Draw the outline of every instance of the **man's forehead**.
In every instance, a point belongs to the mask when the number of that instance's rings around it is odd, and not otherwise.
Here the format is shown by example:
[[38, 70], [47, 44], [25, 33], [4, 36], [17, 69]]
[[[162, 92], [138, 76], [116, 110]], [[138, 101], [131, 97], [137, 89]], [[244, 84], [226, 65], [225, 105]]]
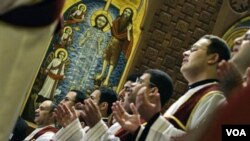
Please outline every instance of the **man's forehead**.
[[100, 90], [94, 90], [91, 94], [91, 96], [95, 96], [101, 94]]
[[143, 73], [143, 75], [139, 78], [145, 80], [147, 79], [151, 79], [150, 78], [151, 75], [148, 73]]
[[130, 81], [126, 81], [124, 85], [125, 86], [131, 85], [133, 82], [129, 80]]
[[200, 39], [192, 45], [196, 47], [204, 46], [208, 46], [211, 42], [210, 40], [205, 38], [202, 38]]
[[66, 96], [69, 97], [75, 97], [76, 96], [76, 92], [72, 91], [68, 92]]
[[39, 107], [43, 108], [47, 108], [50, 107], [51, 103], [50, 101], [45, 101], [42, 103], [41, 104]]

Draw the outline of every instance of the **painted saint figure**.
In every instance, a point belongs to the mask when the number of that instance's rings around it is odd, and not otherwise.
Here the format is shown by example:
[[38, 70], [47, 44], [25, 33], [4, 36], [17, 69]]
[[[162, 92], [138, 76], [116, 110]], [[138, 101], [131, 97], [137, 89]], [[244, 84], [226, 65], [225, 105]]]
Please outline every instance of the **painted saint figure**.
[[87, 8], [88, 7], [84, 4], [82, 3], [78, 5], [77, 10], [73, 12], [70, 16], [70, 19], [65, 21], [64, 22], [65, 25], [79, 23], [79, 22], [83, 22], [85, 20], [85, 16]]
[[105, 34], [103, 30], [108, 24], [108, 20], [106, 16], [102, 14], [96, 16], [95, 21], [93, 27], [88, 28], [84, 34], [80, 37], [79, 46], [80, 49], [78, 53], [77, 57], [74, 61], [75, 68], [78, 68], [80, 65], [80, 71], [75, 70], [80, 73], [80, 77], [78, 74], [75, 74], [71, 73], [75, 76], [72, 77], [71, 83], [72, 87], [71, 88], [77, 89], [88, 88], [92, 88], [90, 87], [94, 85], [88, 80], [93, 80], [94, 74], [94, 68], [96, 67], [97, 63], [97, 59], [101, 56], [104, 45], [105, 46], [104, 42], [105, 38]]
[[53, 99], [54, 95], [54, 92], [57, 86], [59, 80], [62, 80], [64, 77], [64, 72], [65, 64], [64, 62], [67, 58], [67, 52], [65, 49], [61, 48], [55, 51], [55, 56], [56, 56], [50, 63], [47, 67], [45, 71], [45, 72], [47, 75], [47, 76], [42, 88], [38, 94], [39, 95], [47, 99]]
[[55, 44], [55, 49], [60, 48], [67, 48], [72, 42], [72, 28], [70, 26], [66, 26], [65, 28], [64, 26], [63, 33], [59, 34], [61, 35], [59, 41], [59, 43]]
[[127, 60], [131, 52], [133, 39], [132, 35], [133, 33], [132, 30], [132, 26], [133, 10], [130, 8], [125, 8], [123, 11], [122, 15], [116, 18], [113, 22], [111, 28], [111, 32], [112, 36], [104, 53], [103, 58], [103, 65], [102, 69], [101, 74], [98, 74], [95, 79], [98, 81], [102, 80], [104, 78], [105, 72], [107, 65], [111, 65], [109, 67], [108, 73], [105, 80], [104, 79], [103, 85], [106, 86], [109, 84], [109, 80], [112, 73], [116, 66], [119, 59], [120, 53], [123, 51], [126, 58]]

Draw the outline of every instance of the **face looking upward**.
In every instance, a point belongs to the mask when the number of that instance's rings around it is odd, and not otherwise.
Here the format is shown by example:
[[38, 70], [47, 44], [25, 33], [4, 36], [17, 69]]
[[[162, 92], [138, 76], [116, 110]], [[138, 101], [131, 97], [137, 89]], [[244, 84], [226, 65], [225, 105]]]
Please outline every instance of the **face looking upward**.
[[62, 101], [59, 103], [63, 104], [62, 103], [66, 105], [67, 107], [71, 107], [75, 105], [76, 103], [75, 104], [76, 98], [76, 92], [70, 91], [69, 91]]
[[136, 107], [142, 118], [145, 118], [148, 113], [148, 109], [145, 109], [144, 104], [145, 104], [143, 100], [143, 99], [139, 98], [142, 96], [140, 95], [144, 95], [149, 102], [153, 102], [155, 99], [151, 93], [158, 92], [158, 89], [155, 84], [150, 81], [151, 77], [151, 74], [147, 73], [144, 73], [141, 77], [137, 79], [136, 83], [132, 83], [134, 84], [134, 91], [136, 94]]
[[101, 94], [100, 90], [95, 90], [95, 91], [91, 93], [90, 98], [98, 105], [100, 100], [100, 96]]
[[203, 72], [206, 69], [208, 57], [207, 51], [209, 44], [210, 46], [211, 41], [207, 39], [203, 38], [199, 40], [191, 47], [191, 48], [183, 53], [184, 58], [183, 59], [181, 70], [181, 71], [184, 76], [189, 75], [191, 74], [196, 75]]
[[249, 42], [250, 38], [250, 30], [248, 30], [245, 34], [239, 37], [238, 37], [234, 40], [234, 44], [231, 51], [231, 55], [232, 57], [236, 54], [238, 53], [241, 48], [241, 46], [245, 44], [248, 39]]
[[50, 124], [52, 124], [53, 118], [53, 114], [51, 110], [53, 109], [51, 109], [52, 107], [52, 101], [46, 100], [48, 101], [45, 101], [42, 103], [41, 104], [35, 111], [35, 120], [34, 118], [35, 123], [39, 126], [46, 126]]
[[129, 104], [131, 103], [135, 103], [135, 98], [134, 94], [135, 95], [132, 90], [132, 83], [134, 82], [130, 81], [128, 81], [124, 84], [124, 88], [120, 91], [119, 96], [120, 101], [122, 102], [122, 106], [124, 107], [126, 111], [130, 111]]

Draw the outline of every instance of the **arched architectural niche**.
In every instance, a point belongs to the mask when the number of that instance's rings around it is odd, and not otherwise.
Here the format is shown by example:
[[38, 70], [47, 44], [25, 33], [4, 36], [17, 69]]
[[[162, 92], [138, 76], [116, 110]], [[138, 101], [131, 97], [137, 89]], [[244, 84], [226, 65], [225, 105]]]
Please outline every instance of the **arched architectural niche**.
[[241, 36], [249, 29], [250, 29], [250, 16], [246, 16], [248, 17], [245, 17], [241, 19], [235, 23], [229, 28], [228, 29], [223, 36], [223, 39], [226, 40], [230, 47], [231, 48], [232, 48], [234, 39]]
[[245, 17], [249, 16], [250, 14], [250, 2], [245, 0], [223, 0], [223, 2], [215, 24], [212, 33], [214, 34], [222, 37], [232, 25], [236, 23]]

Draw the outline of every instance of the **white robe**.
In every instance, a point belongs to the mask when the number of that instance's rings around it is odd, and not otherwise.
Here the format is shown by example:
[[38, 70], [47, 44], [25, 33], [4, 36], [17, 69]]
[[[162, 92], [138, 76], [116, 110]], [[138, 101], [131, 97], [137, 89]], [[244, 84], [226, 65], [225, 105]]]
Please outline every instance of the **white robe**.
[[115, 137], [114, 134], [122, 127], [117, 123], [113, 124], [109, 129], [103, 120], [101, 120], [93, 127], [87, 131], [86, 129], [82, 129], [81, 125], [78, 119], [77, 119], [74, 121], [65, 128], [59, 130], [59, 132], [57, 132], [53, 139], [53, 141], [109, 141], [107, 140], [115, 141], [119, 141], [119, 138]]
[[[150, 141], [154, 140], [161, 141], [173, 141], [182, 137], [186, 134], [186, 132], [182, 130], [176, 128], [167, 120], [164, 118], [166, 117], [174, 114], [181, 105], [185, 102], [197, 91], [204, 87], [215, 83], [208, 83], [210, 84], [205, 84], [192, 89], [191, 89], [187, 92], [181, 97], [165, 112], [164, 116], [159, 116], [158, 118], [151, 127], [148, 134], [146, 138], [146, 141]], [[187, 131], [197, 128], [208, 119], [218, 107], [221, 102], [221, 101], [225, 100], [225, 98], [223, 94], [219, 91], [212, 91], [213, 94], [210, 94], [203, 96], [193, 110], [191, 116], [190, 116], [186, 126]], [[144, 127], [141, 126], [139, 133], [137, 135], [136, 140], [138, 140], [144, 128]]]
[[[52, 78], [51, 78], [48, 74], [41, 90], [39, 91], [38, 95], [40, 95], [44, 97], [45, 98], [51, 99], [49, 98], [51, 98], [51, 94], [53, 94], [55, 93], [51, 91], [57, 86], [54, 86], [55, 82], [56, 84], [58, 80], [56, 80]], [[64, 69], [65, 65], [63, 64], [62, 68], [60, 68], [60, 67], [56, 69], [50, 70], [52, 67], [56, 67], [60, 65], [62, 63], [63, 63], [59, 58], [54, 58], [47, 67], [47, 71], [48, 70], [55, 75], [59, 75], [63, 76], [64, 74]], [[60, 73], [57, 72], [61, 71], [60, 72]]]

